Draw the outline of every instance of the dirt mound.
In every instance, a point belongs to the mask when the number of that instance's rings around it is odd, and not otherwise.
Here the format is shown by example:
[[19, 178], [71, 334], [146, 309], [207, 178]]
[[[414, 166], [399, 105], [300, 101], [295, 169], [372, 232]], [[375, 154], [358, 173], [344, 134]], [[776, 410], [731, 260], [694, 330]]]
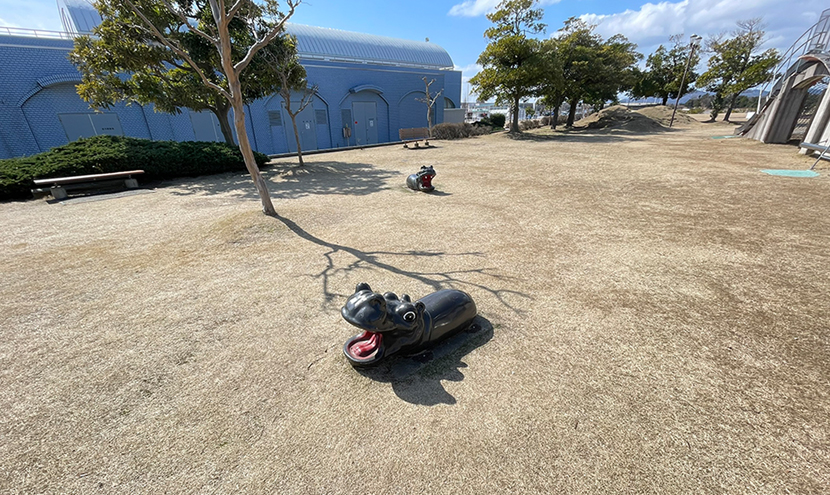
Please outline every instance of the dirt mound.
[[[662, 105], [660, 105], [637, 109], [636, 112], [655, 121], [663, 126], [668, 127], [671, 121], [673, 109], [674, 108]], [[683, 112], [678, 110], [675, 116], [673, 125], [692, 125], [699, 124], [699, 122]]]
[[665, 127], [656, 121], [646, 116], [620, 105], [615, 105], [602, 110], [578, 121], [574, 123], [574, 127], [590, 129], [621, 129], [636, 132], [651, 132], [665, 129]]

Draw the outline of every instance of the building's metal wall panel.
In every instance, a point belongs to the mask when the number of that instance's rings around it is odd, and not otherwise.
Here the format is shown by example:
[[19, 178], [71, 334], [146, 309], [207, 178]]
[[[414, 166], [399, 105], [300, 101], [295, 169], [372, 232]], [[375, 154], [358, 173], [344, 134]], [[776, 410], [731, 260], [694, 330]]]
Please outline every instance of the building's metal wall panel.
[[[0, 36], [0, 91], [0, 158], [32, 155], [67, 143], [67, 138], [59, 119], [58, 113], [87, 113], [94, 112], [76, 94], [74, 87], [81, 76], [66, 58], [73, 45], [71, 40], [31, 38], [19, 36]], [[309, 84], [318, 85], [318, 95], [312, 106], [316, 122], [317, 111], [325, 111], [325, 124], [316, 124], [317, 148], [337, 148], [356, 144], [354, 138], [346, 139], [342, 134], [344, 110], [351, 111], [353, 101], [376, 102], [378, 142], [397, 141], [399, 128], [424, 127], [426, 108], [422, 103], [406, 102], [407, 110], [401, 114], [401, 102], [407, 95], [424, 89], [423, 77], [437, 80], [430, 89], [436, 92], [444, 89], [444, 95], [460, 107], [461, 72], [422, 67], [388, 65], [367, 61], [363, 63], [300, 58], [308, 73]], [[196, 138], [188, 111], [174, 115], [153, 112], [152, 104], [145, 106], [120, 104], [107, 111], [118, 115], [124, 135], [146, 139], [188, 141]], [[252, 102], [245, 107], [249, 135], [253, 147], [258, 151], [270, 154], [284, 153], [289, 149], [284, 126], [273, 126], [268, 111], [281, 111], [281, 98], [275, 95]], [[387, 48], [379, 43], [374, 49], [377, 56], [388, 57], [390, 53], [401, 53], [394, 44]], [[444, 104], [435, 104], [435, 122], [443, 122]], [[335, 39], [312, 38], [309, 43], [334, 44]], [[366, 35], [370, 41], [390, 39]], [[364, 39], [363, 48], [371, 45]], [[77, 74], [76, 81], [72, 82], [72, 74]]]
[[384, 65], [419, 67], [435, 69], [451, 69], [453, 65], [452, 59], [444, 49], [437, 45], [426, 42], [413, 41], [319, 27], [294, 24], [288, 24], [285, 31], [297, 37], [298, 51], [302, 58], [338, 61], [374, 63]]

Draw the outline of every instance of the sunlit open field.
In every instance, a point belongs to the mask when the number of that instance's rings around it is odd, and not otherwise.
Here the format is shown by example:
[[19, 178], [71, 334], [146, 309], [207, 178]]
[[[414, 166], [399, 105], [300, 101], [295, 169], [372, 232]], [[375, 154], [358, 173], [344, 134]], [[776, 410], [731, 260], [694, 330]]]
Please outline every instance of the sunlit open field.
[[[284, 158], [264, 170], [279, 217], [265, 217], [249, 177], [229, 174], [153, 184], [138, 193], [57, 203], [40, 200], [0, 204], [0, 305], [0, 493], [324, 493], [328, 494], [501, 493], [826, 493], [830, 478], [830, 168], [821, 162], [816, 179], [773, 177], [759, 171], [768, 168], [807, 169], [814, 162], [789, 146], [711, 137], [732, 134], [728, 124], [687, 124], [676, 130], [643, 134], [622, 131], [530, 132], [520, 140], [501, 134], [456, 141], [434, 141], [434, 148], [413, 150], [392, 146], [308, 156], [303, 170]], [[451, 351], [402, 373], [357, 373], [347, 362], [340, 348], [357, 331], [340, 316], [340, 308], [360, 281], [380, 292], [408, 293], [416, 299], [441, 288], [460, 288], [475, 299], [484, 328]], [[408, 190], [403, 182], [422, 165], [433, 165], [438, 174], [433, 195]]]

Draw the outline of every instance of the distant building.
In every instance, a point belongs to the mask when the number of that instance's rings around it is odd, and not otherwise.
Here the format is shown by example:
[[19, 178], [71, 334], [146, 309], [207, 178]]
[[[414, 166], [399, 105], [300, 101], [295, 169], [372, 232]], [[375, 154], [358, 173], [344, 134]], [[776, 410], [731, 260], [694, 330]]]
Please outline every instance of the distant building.
[[[288, 24], [286, 30], [297, 38], [300, 59], [307, 71], [309, 83], [319, 86], [313, 102], [297, 118], [303, 151], [398, 141], [399, 128], [426, 127], [427, 106], [416, 99], [424, 97], [424, 77], [435, 80], [430, 92], [443, 91], [443, 97], [434, 107], [434, 123], [464, 120], [461, 105], [461, 72], [453, 70], [453, 61], [444, 49], [432, 43], [411, 41], [304, 25]], [[154, 112], [152, 106], [118, 104], [111, 109], [96, 113], [77, 94], [75, 88], [82, 76], [66, 58], [73, 45], [72, 37], [79, 32], [87, 32], [101, 20], [97, 13], [88, 3], [77, 0], [65, 0], [60, 11], [66, 32], [60, 33], [0, 27], [0, 139], [0, 158], [32, 155], [80, 138], [101, 134], [121, 135], [154, 140], [186, 140], [223, 141], [216, 117], [212, 113], [187, 111], [175, 116]], [[274, 95], [246, 105], [246, 123], [253, 148], [268, 155], [297, 151], [292, 128], [280, 96]]]

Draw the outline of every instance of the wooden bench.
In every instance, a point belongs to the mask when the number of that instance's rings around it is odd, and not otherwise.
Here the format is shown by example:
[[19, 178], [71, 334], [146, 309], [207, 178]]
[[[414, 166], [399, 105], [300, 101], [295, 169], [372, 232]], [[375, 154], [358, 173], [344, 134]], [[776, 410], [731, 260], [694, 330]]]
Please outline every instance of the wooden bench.
[[413, 143], [413, 148], [419, 148], [419, 141], [424, 140], [424, 146], [429, 147], [429, 128], [407, 128], [405, 129], [399, 129], [399, 137], [401, 141], [404, 141], [404, 148], [409, 148], [408, 144]]
[[[57, 178], [38, 179], [33, 181], [36, 186], [47, 186], [54, 199], [59, 200], [67, 198], [69, 190], [87, 190], [95, 188], [106, 188], [119, 186], [123, 186], [129, 188], [138, 188], [138, 181], [132, 177], [134, 175], [143, 174], [144, 170], [132, 170], [128, 171]], [[33, 195], [44, 192], [44, 189], [32, 189]]]

